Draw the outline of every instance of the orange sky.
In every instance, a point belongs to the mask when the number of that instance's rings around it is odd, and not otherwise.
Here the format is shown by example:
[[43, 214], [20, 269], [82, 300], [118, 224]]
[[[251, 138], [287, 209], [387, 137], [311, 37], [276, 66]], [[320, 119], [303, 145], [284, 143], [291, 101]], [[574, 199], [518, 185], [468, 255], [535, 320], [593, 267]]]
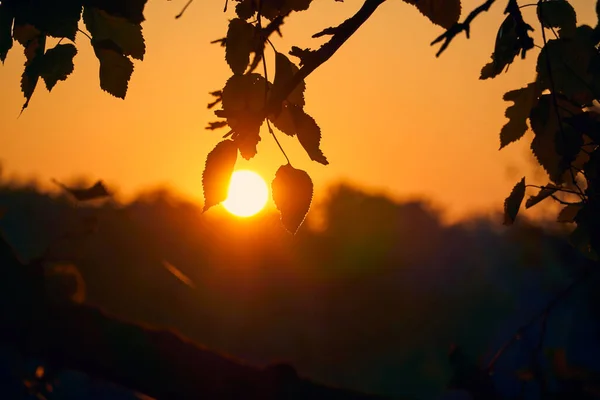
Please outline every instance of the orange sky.
[[[429, 42], [443, 31], [400, 0], [388, 0], [331, 60], [307, 78], [306, 111], [316, 119], [323, 131], [322, 149], [331, 163], [326, 167], [311, 161], [296, 140], [279, 135], [283, 145], [295, 166], [307, 170], [323, 194], [323, 185], [343, 179], [401, 198], [418, 195], [430, 197], [453, 215], [499, 207], [513, 185], [524, 173], [533, 178], [528, 162], [527, 140], [499, 152], [498, 133], [505, 120], [502, 93], [533, 80], [536, 49], [525, 62], [519, 60], [510, 67], [510, 72], [490, 81], [478, 81], [480, 69], [489, 59], [505, 1], [500, 1], [474, 22], [470, 41], [460, 36], [438, 60]], [[153, 185], [167, 184], [186, 195], [202, 199], [201, 176], [206, 156], [225, 131], [204, 131], [207, 122], [215, 119], [206, 106], [211, 99], [207, 92], [221, 88], [230, 74], [221, 48], [208, 42], [224, 36], [228, 21], [222, 10], [224, 1], [195, 1], [180, 20], [174, 19], [186, 0], [149, 0], [144, 28], [148, 51], [144, 62], [136, 62], [126, 101], [114, 98], [99, 89], [98, 63], [86, 38], [79, 34], [75, 70], [66, 82], [59, 82], [50, 95], [40, 82], [27, 110], [17, 119], [24, 100], [19, 87], [24, 59], [20, 46], [10, 50], [6, 64], [0, 68], [1, 106], [0, 158], [8, 172], [45, 181], [52, 177], [65, 180], [78, 176], [104, 179], [126, 196]], [[309, 38], [312, 34], [344, 20], [360, 7], [361, 1], [315, 0], [309, 11], [292, 15], [283, 27], [284, 38], [273, 40], [278, 50], [287, 52], [292, 45], [315, 48], [321, 41]], [[238, 168], [253, 168], [270, 181], [277, 167], [285, 161], [271, 138], [264, 134], [255, 159], [238, 163]], [[596, 24], [593, 0], [570, 0], [577, 10], [579, 23]], [[528, 22], [535, 24], [535, 7], [526, 7], [523, 14]], [[463, 17], [481, 1], [463, 0]]]

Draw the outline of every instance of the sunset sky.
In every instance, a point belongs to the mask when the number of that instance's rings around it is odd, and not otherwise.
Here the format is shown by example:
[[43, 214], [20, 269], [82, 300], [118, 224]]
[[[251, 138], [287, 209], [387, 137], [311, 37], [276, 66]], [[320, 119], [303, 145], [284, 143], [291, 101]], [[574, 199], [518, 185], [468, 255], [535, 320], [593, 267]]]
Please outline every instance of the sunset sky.
[[[413, 7], [399, 0], [388, 0], [332, 58], [307, 79], [306, 111], [318, 121], [323, 133], [322, 148], [331, 163], [326, 167], [311, 161], [295, 139], [279, 136], [295, 167], [305, 169], [315, 181], [317, 192], [323, 194], [325, 185], [344, 180], [400, 198], [426, 196], [453, 215], [498, 208], [514, 184], [525, 174], [543, 185], [545, 176], [533, 173], [526, 139], [499, 152], [498, 132], [505, 121], [502, 93], [528, 84], [534, 77], [534, 64], [539, 50], [534, 49], [526, 61], [517, 60], [507, 73], [493, 80], [478, 81], [481, 67], [489, 61], [505, 1], [498, 1], [489, 12], [480, 16], [472, 26], [470, 41], [461, 34], [440, 58], [435, 57], [436, 48], [428, 44], [444, 30], [432, 24]], [[147, 21], [143, 24], [147, 47], [145, 61], [136, 63], [125, 101], [111, 97], [99, 88], [98, 62], [86, 37], [79, 34], [75, 70], [66, 82], [59, 82], [50, 95], [40, 81], [28, 109], [18, 118], [24, 99], [19, 86], [24, 61], [21, 46], [14, 46], [0, 72], [0, 158], [7, 173], [48, 183], [51, 178], [66, 180], [79, 176], [106, 181], [126, 197], [146, 188], [165, 184], [193, 199], [202, 199], [201, 176], [206, 156], [226, 131], [208, 131], [203, 128], [216, 117], [205, 106], [211, 99], [207, 92], [222, 88], [231, 72], [225, 62], [223, 48], [208, 43], [224, 36], [233, 11], [223, 14], [223, 1], [195, 1], [180, 20], [174, 19], [186, 0], [150, 0], [146, 8]], [[315, 48], [324, 41], [309, 37], [327, 26], [337, 25], [360, 8], [361, 1], [315, 0], [307, 12], [292, 14], [283, 27], [284, 38], [273, 38], [278, 51], [287, 52], [292, 45]], [[255, 159], [238, 163], [237, 168], [254, 169], [269, 181], [285, 160], [265, 130]], [[571, 0], [577, 10], [579, 23], [596, 24], [595, 1]], [[523, 8], [525, 19], [536, 28], [536, 44], [540, 44], [535, 7]], [[479, 4], [481, 0], [463, 0], [463, 17]]]

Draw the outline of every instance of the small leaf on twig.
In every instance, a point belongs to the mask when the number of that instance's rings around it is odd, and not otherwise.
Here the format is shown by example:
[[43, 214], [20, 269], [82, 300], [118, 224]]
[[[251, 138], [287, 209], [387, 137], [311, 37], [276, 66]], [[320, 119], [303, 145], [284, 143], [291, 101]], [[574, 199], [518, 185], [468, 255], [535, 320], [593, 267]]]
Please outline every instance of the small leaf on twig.
[[303, 222], [312, 202], [313, 190], [313, 183], [309, 176], [305, 171], [293, 168], [289, 163], [279, 168], [272, 183], [272, 194], [274, 202], [281, 214], [281, 220], [283, 225], [290, 233], [295, 234]]
[[514, 222], [518, 213], [523, 199], [525, 194], [525, 177], [523, 177], [522, 180], [517, 183], [512, 190], [509, 196], [505, 199], [504, 206], [504, 225], [512, 225]]

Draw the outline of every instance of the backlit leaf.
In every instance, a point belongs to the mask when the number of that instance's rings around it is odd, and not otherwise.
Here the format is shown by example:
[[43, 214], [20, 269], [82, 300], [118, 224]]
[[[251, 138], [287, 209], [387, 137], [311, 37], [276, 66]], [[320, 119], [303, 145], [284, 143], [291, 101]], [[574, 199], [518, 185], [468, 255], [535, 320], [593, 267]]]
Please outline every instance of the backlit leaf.
[[272, 183], [272, 194], [274, 202], [281, 214], [281, 220], [283, 225], [290, 233], [295, 234], [305, 218], [310, 208], [313, 194], [313, 183], [309, 176], [305, 171], [293, 168], [289, 163], [278, 168]]
[[[277, 96], [282, 91], [292, 78], [300, 69], [290, 61], [284, 54], [277, 52], [276, 55], [275, 76], [272, 88], [272, 96]], [[287, 100], [290, 103], [302, 107], [305, 105], [304, 93], [305, 89], [305, 84], [303, 80], [299, 85], [296, 86], [292, 92], [288, 95]]]
[[549, 184], [542, 188], [541, 188], [539, 192], [535, 195], [529, 197], [526, 202], [525, 207], [529, 208], [534, 206], [545, 199], [553, 195], [559, 188], [557, 185]]
[[250, 55], [254, 48], [254, 43], [255, 29], [253, 25], [239, 18], [236, 18], [230, 21], [226, 39], [226, 53], [225, 57], [228, 64], [234, 74], [243, 74], [248, 66]]
[[559, 28], [561, 36], [565, 35], [573, 35], [575, 31], [577, 23], [576, 14], [574, 9], [568, 1], [564, 0], [546, 0], [537, 4], [537, 12], [538, 18], [545, 28]]
[[576, 216], [583, 206], [582, 204], [569, 204], [564, 207], [559, 213], [557, 218], [557, 222], [567, 223], [571, 223], [575, 221]]
[[519, 89], [510, 91], [505, 94], [503, 98], [506, 101], [511, 101], [515, 103], [507, 108], [505, 115], [509, 120], [502, 128], [500, 134], [500, 149], [513, 142], [517, 141], [524, 135], [527, 130], [527, 125], [526, 121], [540, 93], [537, 87], [536, 83], [529, 83], [526, 87]]
[[9, 51], [12, 47], [13, 42], [12, 33], [12, 29], [14, 17], [12, 13], [4, 3], [0, 3], [0, 61], [4, 62]]
[[120, 48], [110, 40], [106, 40], [99, 42], [92, 42], [96, 56], [100, 62], [100, 84], [101, 88], [116, 97], [124, 99], [126, 95], [129, 81], [133, 72], [134, 68], [132, 61], [121, 52]]
[[45, 35], [60, 38], [64, 37], [75, 41], [79, 21], [81, 16], [82, 4], [82, 0], [56, 0], [52, 1], [44, 0], [29, 0], [27, 1], [20, 1], [15, 8], [15, 23], [21, 25], [32, 24]]
[[27, 107], [33, 94], [40, 76], [41, 67], [45, 49], [46, 36], [38, 33], [33, 39], [29, 39], [25, 47], [25, 53], [26, 59], [25, 68], [21, 80], [21, 89], [26, 99], [26, 100], [22, 108], [23, 111]]
[[204, 193], [204, 206], [203, 211], [207, 211], [211, 207], [220, 203], [226, 199], [228, 194], [228, 189], [237, 158], [238, 149], [236, 143], [230, 140], [224, 140], [216, 145], [214, 149], [208, 154], [202, 178], [203, 189]]
[[312, 117], [307, 114], [299, 107], [291, 107], [290, 109], [296, 132], [299, 141], [311, 159], [324, 165], [330, 164], [320, 148], [321, 132], [320, 128]]
[[[552, 95], [546, 94], [540, 97], [530, 113], [530, 123], [535, 136], [531, 144], [531, 150], [540, 164], [546, 171], [553, 182], [559, 184], [565, 182], [565, 175], [569, 165], [578, 152], [578, 148], [583, 144], [583, 139], [580, 133], [570, 127], [565, 123], [561, 131], [556, 113]], [[575, 107], [563, 97], [557, 95], [557, 101], [559, 105], [559, 112], [561, 119], [581, 113], [581, 109]]]
[[124, 18], [135, 24], [139, 24], [145, 20], [143, 13], [147, 0], [87, 0], [86, 5], [92, 7], [100, 9], [105, 11], [111, 15]]
[[118, 46], [121, 50], [122, 54], [130, 56], [136, 59], [143, 60], [145, 52], [145, 44], [141, 25], [133, 23], [123, 17], [115, 16], [109, 14], [105, 11], [96, 8], [84, 7], [83, 19], [87, 29], [91, 35], [94, 41], [100, 42], [106, 40], [110, 40]]
[[73, 58], [77, 54], [77, 50], [73, 44], [60, 44], [49, 50], [44, 55], [40, 73], [41, 76], [44, 80], [47, 88], [50, 92], [59, 80], [66, 80], [68, 76], [73, 72], [74, 68]]
[[517, 183], [512, 190], [509, 196], [505, 199], [504, 206], [504, 225], [512, 225], [514, 222], [518, 213], [523, 199], [525, 194], [525, 178], [521, 178], [523, 179]]
[[97, 181], [95, 184], [88, 188], [74, 188], [66, 186], [66, 185], [55, 180], [52, 181], [59, 186], [67, 192], [72, 196], [78, 201], [88, 201], [95, 200], [103, 198], [110, 196], [110, 194], [101, 180]]
[[421, 13], [431, 20], [435, 24], [447, 29], [451, 28], [453, 24], [458, 23], [461, 13], [461, 0], [404, 0], [406, 3], [411, 4], [417, 7]]

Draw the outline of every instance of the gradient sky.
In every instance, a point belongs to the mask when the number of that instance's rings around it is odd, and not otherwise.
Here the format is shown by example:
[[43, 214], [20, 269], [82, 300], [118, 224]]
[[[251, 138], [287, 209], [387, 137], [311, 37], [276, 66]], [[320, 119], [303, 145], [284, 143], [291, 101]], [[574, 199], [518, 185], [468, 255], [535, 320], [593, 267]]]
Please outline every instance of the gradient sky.
[[[322, 195], [325, 185], [343, 179], [399, 198], [426, 196], [455, 216], [498, 208], [514, 184], [525, 174], [543, 185], [545, 177], [532, 169], [527, 139], [498, 152], [500, 127], [505, 123], [503, 92], [525, 85], [534, 78], [534, 65], [538, 50], [533, 50], [526, 61], [517, 60], [507, 73], [494, 80], [478, 81], [481, 67], [489, 61], [505, 1], [500, 1], [473, 23], [470, 41], [461, 34], [440, 58], [435, 57], [436, 48], [428, 44], [444, 30], [433, 25], [413, 7], [399, 0], [388, 0], [335, 55], [308, 78], [305, 110], [317, 120], [323, 131], [322, 149], [331, 163], [326, 167], [311, 161], [296, 140], [279, 135], [294, 165], [309, 172]], [[223, 14], [223, 0], [195, 1], [180, 20], [174, 19], [186, 0], [151, 0], [146, 8], [147, 21], [143, 24], [147, 47], [145, 61], [136, 62], [126, 101], [111, 97], [99, 88], [98, 63], [86, 38], [80, 33], [74, 73], [48, 93], [40, 81], [28, 109], [17, 119], [24, 100], [19, 86], [24, 60], [20, 46], [14, 46], [0, 72], [0, 157], [7, 172], [48, 182], [51, 177], [68, 181], [72, 177], [102, 178], [126, 197], [151, 186], [167, 185], [191, 198], [202, 199], [201, 175], [206, 156], [226, 131], [205, 131], [206, 123], [216, 119], [206, 106], [211, 99], [207, 92], [222, 88], [230, 73], [221, 47], [208, 43], [224, 36], [233, 11]], [[309, 38], [312, 34], [346, 19], [360, 7], [361, 1], [315, 0], [308, 11], [291, 15], [282, 29], [284, 37], [273, 40], [279, 52], [287, 52], [292, 45], [315, 48], [324, 41]], [[264, 131], [258, 154], [251, 162], [239, 162], [237, 167], [254, 169], [270, 181], [277, 167], [286, 162], [273, 141]], [[571, 0], [577, 10], [579, 23], [596, 24], [595, 1]], [[535, 6], [523, 8], [526, 21], [536, 24]], [[463, 15], [480, 4], [480, 0], [463, 0]]]

